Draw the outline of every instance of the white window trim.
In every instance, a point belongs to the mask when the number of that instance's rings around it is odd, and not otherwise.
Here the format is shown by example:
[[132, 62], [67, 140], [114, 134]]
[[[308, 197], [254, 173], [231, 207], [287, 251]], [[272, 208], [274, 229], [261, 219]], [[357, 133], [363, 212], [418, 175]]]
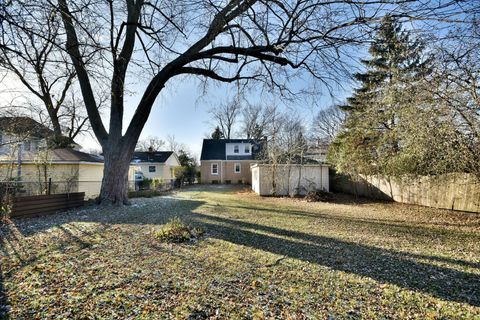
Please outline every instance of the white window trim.
[[[234, 173], [241, 173], [241, 168], [241, 163], [234, 163]], [[238, 166], [239, 164], [239, 168], [240, 170], [238, 171], [236, 171], [237, 164]]]
[[239, 145], [234, 145], [233, 152], [236, 153], [241, 153], [239, 152], [240, 148]]
[[244, 153], [249, 154], [250, 154], [250, 146], [249, 145], [245, 145], [244, 152]]
[[[211, 163], [211, 174], [214, 175], [219, 175], [218, 170], [219, 172], [219, 168], [218, 163]], [[215, 173], [213, 172], [213, 168], [215, 164], [217, 168], [217, 172]]]

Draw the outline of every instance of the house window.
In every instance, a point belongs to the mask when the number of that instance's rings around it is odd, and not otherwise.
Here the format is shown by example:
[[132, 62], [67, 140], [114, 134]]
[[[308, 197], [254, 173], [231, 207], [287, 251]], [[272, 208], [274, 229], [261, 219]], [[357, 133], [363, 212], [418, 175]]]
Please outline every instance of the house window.
[[236, 173], [240, 173], [241, 171], [241, 164], [239, 163], [235, 163], [234, 168], [234, 172]]
[[248, 144], [246, 145], [245, 146], [244, 152], [246, 153], [250, 153], [250, 148]]
[[149, 166], [149, 172], [151, 173], [156, 172], [156, 166]]
[[234, 145], [234, 153], [239, 153], [239, 146], [238, 145]]
[[213, 163], [211, 166], [211, 174], [214, 175], [218, 175], [218, 165], [217, 163]]

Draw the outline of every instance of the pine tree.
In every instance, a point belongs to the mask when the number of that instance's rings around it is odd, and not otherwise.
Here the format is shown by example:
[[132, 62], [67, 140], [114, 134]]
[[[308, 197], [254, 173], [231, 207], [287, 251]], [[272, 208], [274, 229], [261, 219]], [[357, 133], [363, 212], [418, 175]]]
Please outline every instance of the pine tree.
[[409, 33], [407, 31], [403, 31], [400, 23], [387, 15], [383, 21], [372, 44], [369, 49], [371, 59], [362, 61], [367, 70], [365, 73], [359, 73], [355, 74], [355, 79], [360, 82], [361, 87], [355, 90], [354, 96], [347, 99], [349, 105], [342, 107], [346, 110], [351, 111], [358, 111], [365, 110], [366, 106], [381, 99], [383, 94], [383, 89], [390, 85], [396, 85], [402, 82], [418, 80], [430, 72], [431, 59], [423, 59], [424, 44], [419, 40], [411, 40]]
[[217, 126], [211, 136], [212, 139], [218, 139], [216, 140], [223, 139], [224, 137], [224, 133], [220, 130], [219, 126]]
[[335, 163], [338, 169], [345, 171], [353, 171], [366, 174], [379, 173], [394, 174], [397, 169], [395, 159], [400, 155], [402, 142], [401, 122], [403, 115], [417, 107], [418, 101], [415, 100], [419, 95], [415, 87], [417, 82], [422, 82], [424, 78], [430, 71], [431, 59], [425, 57], [423, 43], [419, 40], [412, 40], [408, 31], [402, 30], [401, 24], [392, 17], [386, 17], [382, 22], [369, 49], [370, 59], [361, 60], [366, 69], [364, 73], [355, 74], [356, 80], [360, 83], [360, 87], [354, 90], [354, 95], [347, 99], [347, 105], [341, 107], [348, 115], [344, 130], [333, 143], [329, 159]]

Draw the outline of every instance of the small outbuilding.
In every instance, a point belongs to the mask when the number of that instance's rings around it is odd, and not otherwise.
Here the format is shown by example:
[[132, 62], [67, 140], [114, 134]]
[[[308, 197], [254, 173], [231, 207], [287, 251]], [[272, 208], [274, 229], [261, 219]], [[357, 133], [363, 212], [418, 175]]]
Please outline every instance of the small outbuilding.
[[262, 196], [267, 196], [274, 195], [279, 196], [292, 195], [305, 195], [308, 191], [317, 190], [329, 191], [329, 166], [325, 164], [254, 164], [251, 166], [252, 178], [252, 190]]

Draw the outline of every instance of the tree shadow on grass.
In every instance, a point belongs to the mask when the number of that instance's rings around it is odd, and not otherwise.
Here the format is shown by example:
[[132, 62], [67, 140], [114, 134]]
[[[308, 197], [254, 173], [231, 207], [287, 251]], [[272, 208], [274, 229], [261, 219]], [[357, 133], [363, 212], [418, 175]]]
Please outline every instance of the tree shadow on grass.
[[305, 261], [328, 267], [332, 269], [369, 277], [380, 282], [394, 284], [400, 287], [416, 291], [421, 291], [446, 300], [468, 303], [475, 306], [480, 306], [480, 279], [478, 275], [416, 261], [420, 256], [397, 252], [340, 240], [333, 238], [314, 235], [234, 220], [222, 217], [198, 215], [193, 220], [207, 230], [212, 230], [212, 237], [238, 244]]
[[[215, 213], [205, 214], [193, 212], [201, 205], [208, 213], [208, 207], [204, 201], [164, 198], [162, 202], [163, 207], [131, 212], [124, 208], [109, 216], [100, 210], [96, 210], [79, 215], [74, 213], [64, 215], [48, 221], [43, 224], [51, 227], [56, 225], [60, 230], [66, 231], [62, 224], [79, 221], [84, 222], [94, 222], [104, 226], [116, 224], [148, 225], [161, 225], [176, 215], [195, 226], [204, 228], [210, 237], [292, 258], [310, 262], [336, 270], [367, 277], [383, 283], [390, 283], [406, 289], [427, 293], [445, 300], [468, 303], [474, 306], [480, 306], [480, 277], [475, 274], [418, 261], [417, 259], [434, 261], [438, 258], [394, 251], [328, 237], [274, 227], [222, 217]], [[71, 242], [82, 243], [82, 239], [72, 235]], [[29, 224], [24, 222], [18, 224], [20, 231]], [[461, 264], [462, 260], [454, 260], [445, 262]], [[29, 233], [33, 232], [30, 227], [22, 231]]]
[[7, 308], [8, 302], [5, 287], [4, 289], [3, 278], [3, 274], [2, 265], [0, 262], [0, 319], [8, 319], [8, 312]]

